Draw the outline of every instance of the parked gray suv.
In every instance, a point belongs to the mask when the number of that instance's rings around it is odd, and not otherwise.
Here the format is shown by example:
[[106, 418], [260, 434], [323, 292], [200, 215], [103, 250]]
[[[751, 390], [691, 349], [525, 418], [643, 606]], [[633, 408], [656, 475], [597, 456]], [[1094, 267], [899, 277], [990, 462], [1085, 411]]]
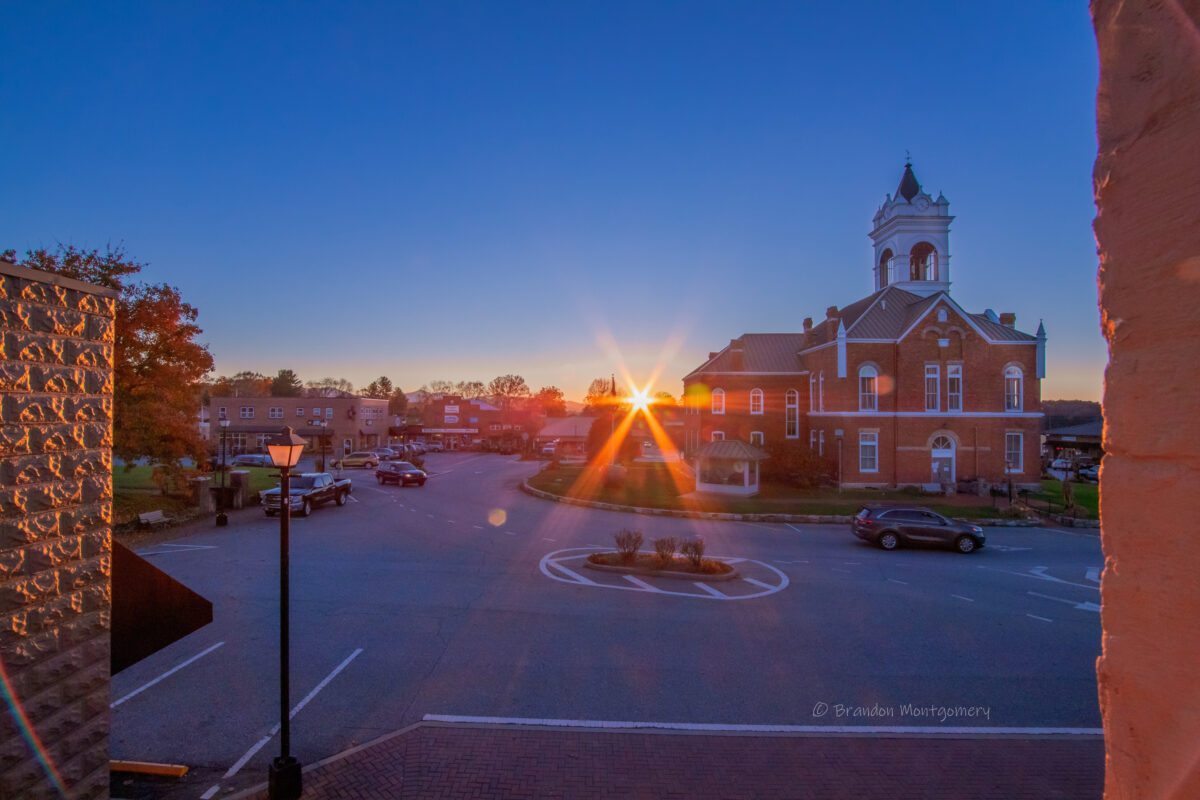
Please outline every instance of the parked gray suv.
[[923, 507], [869, 506], [863, 508], [856, 514], [852, 523], [852, 531], [859, 538], [875, 544], [886, 550], [895, 550], [899, 545], [930, 544], [950, 546], [962, 553], [970, 553], [985, 545], [986, 538], [981, 528], [970, 523], [949, 519]]

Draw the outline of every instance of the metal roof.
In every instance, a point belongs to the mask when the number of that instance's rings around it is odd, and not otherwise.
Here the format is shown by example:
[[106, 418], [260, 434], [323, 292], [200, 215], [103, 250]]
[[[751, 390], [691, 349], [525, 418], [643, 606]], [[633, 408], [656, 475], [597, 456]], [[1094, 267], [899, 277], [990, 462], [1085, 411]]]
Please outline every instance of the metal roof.
[[769, 454], [759, 448], [740, 440], [718, 440], [706, 444], [698, 450], [697, 456], [701, 458], [760, 461], [769, 458]]

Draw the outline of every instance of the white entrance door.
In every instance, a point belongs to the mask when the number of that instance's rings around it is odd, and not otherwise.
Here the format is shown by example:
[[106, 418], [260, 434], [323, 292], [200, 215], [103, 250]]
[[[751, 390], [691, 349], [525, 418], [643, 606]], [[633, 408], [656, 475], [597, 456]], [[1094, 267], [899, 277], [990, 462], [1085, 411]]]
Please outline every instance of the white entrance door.
[[955, 484], [955, 452], [953, 440], [946, 436], [939, 436], [934, 439], [931, 449], [931, 481], [937, 485]]

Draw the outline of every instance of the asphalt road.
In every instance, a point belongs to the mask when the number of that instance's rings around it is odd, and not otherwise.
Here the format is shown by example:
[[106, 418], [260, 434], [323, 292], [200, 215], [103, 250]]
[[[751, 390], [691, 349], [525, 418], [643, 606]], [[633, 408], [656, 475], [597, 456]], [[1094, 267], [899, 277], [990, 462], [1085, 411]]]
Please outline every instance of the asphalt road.
[[[620, 514], [548, 503], [522, 494], [516, 487], [539, 466], [496, 455], [447, 453], [427, 456], [431, 478], [425, 487], [379, 487], [369, 472], [353, 470], [355, 503], [321, 508], [291, 524], [292, 654], [293, 753], [307, 764], [433, 715], [804, 726], [843, 725], [1093, 728], [1100, 726], [1094, 665], [1100, 650], [1098, 573], [1103, 563], [1098, 537], [1065, 530], [988, 528], [988, 548], [967, 556], [940, 550], [881, 551], [855, 540], [845, 525], [813, 526], [684, 520]], [[212, 797], [262, 781], [278, 747], [278, 555], [278, 520], [249, 509], [235, 514], [226, 529], [197, 525], [164, 542], [135, 548], [156, 565], [214, 602], [214, 622], [112, 678], [111, 758], [186, 764], [192, 772], [170, 796]], [[580, 559], [623, 526], [644, 531], [647, 549], [657, 536], [704, 537], [710, 555], [736, 559], [741, 579], [706, 587], [689, 581], [628, 578], [581, 569]]]

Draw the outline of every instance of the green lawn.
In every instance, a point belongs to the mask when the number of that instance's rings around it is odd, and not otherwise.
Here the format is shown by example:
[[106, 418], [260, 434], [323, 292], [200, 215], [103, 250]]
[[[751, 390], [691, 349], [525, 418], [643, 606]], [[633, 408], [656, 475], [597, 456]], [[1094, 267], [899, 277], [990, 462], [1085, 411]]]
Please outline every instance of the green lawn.
[[[135, 521], [138, 514], [161, 509], [168, 517], [188, 516], [193, 508], [188, 498], [179, 493], [163, 494], [153, 480], [153, 467], [149, 465], [140, 465], [127, 469], [121, 466], [113, 467], [113, 521], [116, 526]], [[273, 468], [248, 467], [250, 490], [255, 493], [278, 485], [277, 471]], [[213, 480], [213, 486], [220, 486], [220, 473], [207, 473]], [[193, 476], [197, 474], [195, 470], [185, 470], [185, 476]]]
[[651, 508], [682, 509], [710, 512], [743, 514], [758, 513], [828, 515], [853, 515], [863, 504], [883, 502], [917, 502], [947, 516], [982, 518], [1001, 516], [1000, 510], [993, 507], [990, 498], [958, 498], [952, 503], [940, 502], [943, 498], [925, 495], [911, 490], [892, 491], [872, 490], [803, 490], [784, 485], [763, 483], [759, 496], [750, 498], [711, 496], [683, 498], [695, 488], [692, 479], [667, 464], [639, 464], [629, 467], [625, 484], [615, 487], [604, 486], [595, 472], [588, 472], [586, 467], [549, 467], [531, 478], [529, 484], [535, 488], [561, 495], [600, 502]]
[[[157, 491], [158, 487], [153, 481], [152, 476], [154, 467], [150, 465], [140, 465], [127, 469], [121, 466], [115, 466], [113, 470], [113, 483], [114, 493], [125, 491]], [[272, 488], [278, 484], [278, 471], [273, 468], [251, 467], [240, 467], [249, 473], [250, 489], [254, 492]], [[207, 473], [213, 480], [215, 486], [220, 484], [219, 472]], [[196, 470], [185, 470], [185, 475], [192, 476], [196, 474]]]
[[[1029, 493], [1028, 499], [1031, 506], [1037, 510], [1048, 510], [1060, 514], [1064, 513], [1064, 507], [1061, 481], [1054, 479], [1041, 480], [1042, 489], [1039, 493]], [[1079, 515], [1094, 519], [1099, 519], [1099, 485], [1082, 482], [1072, 482], [1073, 495]]]

